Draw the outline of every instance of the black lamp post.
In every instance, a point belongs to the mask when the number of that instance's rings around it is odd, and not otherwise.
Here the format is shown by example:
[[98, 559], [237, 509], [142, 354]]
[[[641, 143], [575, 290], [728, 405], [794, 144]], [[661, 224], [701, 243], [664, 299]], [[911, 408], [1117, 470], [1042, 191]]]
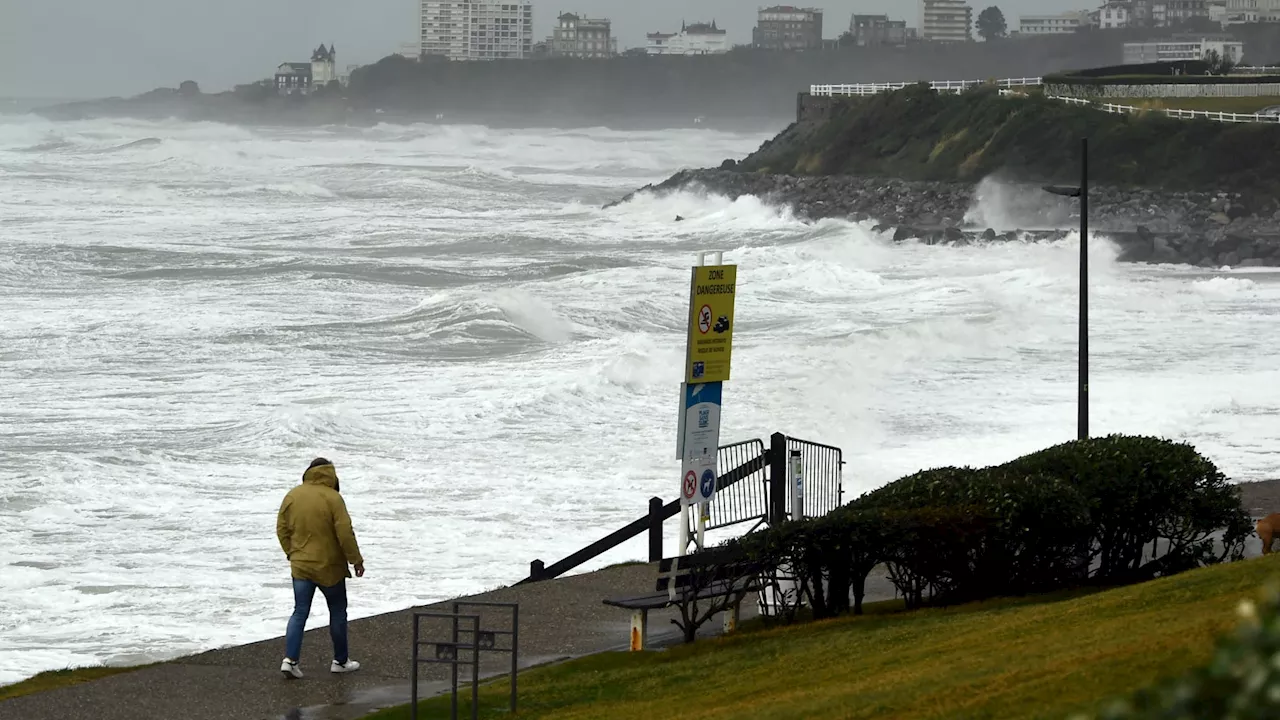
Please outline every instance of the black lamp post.
[[1044, 190], [1053, 194], [1080, 198], [1080, 248], [1079, 271], [1080, 298], [1079, 321], [1078, 438], [1082, 440], [1089, 438], [1089, 422], [1088, 403], [1089, 399], [1088, 368], [1089, 349], [1088, 320], [1088, 183], [1087, 138], [1081, 138], [1081, 182], [1079, 186], [1045, 186]]

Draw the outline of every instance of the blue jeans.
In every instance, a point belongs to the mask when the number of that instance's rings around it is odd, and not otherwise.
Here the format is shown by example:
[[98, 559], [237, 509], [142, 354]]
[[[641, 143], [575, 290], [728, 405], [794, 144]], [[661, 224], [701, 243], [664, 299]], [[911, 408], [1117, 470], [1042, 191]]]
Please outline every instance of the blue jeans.
[[347, 616], [347, 600], [345, 580], [331, 587], [320, 586], [311, 581], [294, 578], [293, 583], [295, 607], [287, 626], [286, 643], [286, 658], [297, 662], [300, 658], [304, 632], [315, 590], [319, 588], [326, 600], [330, 615], [330, 631], [334, 652], [333, 659], [340, 664], [345, 664], [348, 659]]

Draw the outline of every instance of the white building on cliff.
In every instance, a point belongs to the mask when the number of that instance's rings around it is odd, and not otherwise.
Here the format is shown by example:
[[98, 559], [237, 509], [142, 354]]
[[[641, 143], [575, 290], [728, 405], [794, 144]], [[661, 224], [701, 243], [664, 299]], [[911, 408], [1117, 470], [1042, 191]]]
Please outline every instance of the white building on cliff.
[[313, 54], [311, 60], [312, 72], [311, 70], [313, 88], [317, 89], [325, 87], [331, 82], [338, 81], [339, 77], [336, 60], [336, 50], [332, 44], [326, 49], [322, 43]]
[[727, 31], [719, 28], [715, 20], [710, 23], [697, 23], [690, 25], [683, 24], [680, 33], [648, 33], [646, 50], [648, 55], [699, 55], [727, 53], [730, 49]]

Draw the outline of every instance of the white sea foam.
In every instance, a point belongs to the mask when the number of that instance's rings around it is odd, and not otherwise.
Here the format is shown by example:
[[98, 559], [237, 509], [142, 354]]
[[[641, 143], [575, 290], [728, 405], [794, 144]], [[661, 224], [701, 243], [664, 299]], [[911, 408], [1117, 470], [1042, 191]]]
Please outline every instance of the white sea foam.
[[[529, 131], [431, 125], [312, 129], [248, 129], [208, 123], [105, 121], [66, 123], [0, 118], [0, 164], [7, 176], [0, 202], [0, 458], [0, 683], [73, 663], [139, 661], [280, 635], [291, 603], [284, 560], [272, 534], [279, 500], [315, 454], [335, 459], [371, 571], [350, 590], [357, 617], [515, 581], [534, 557], [552, 562], [640, 515], [650, 496], [674, 494], [674, 403], [681, 372], [689, 266], [700, 250], [719, 250], [740, 267], [733, 380], [726, 386], [723, 437], [728, 442], [782, 431], [844, 448], [846, 499], [920, 467], [998, 462], [1074, 436], [1077, 236], [1055, 243], [945, 247], [891, 242], [863, 225], [831, 220], [808, 224], [755, 198], [732, 200], [703, 193], [645, 194], [605, 211], [601, 205], [684, 166], [708, 166], [757, 148], [763, 136], [704, 132]], [[1280, 287], [1273, 275], [1120, 265], [1107, 239], [1092, 237], [1093, 431], [1156, 433], [1192, 441], [1238, 480], [1274, 477], [1280, 465], [1280, 374], [1270, 357]], [[642, 538], [586, 567], [643, 555]], [[976, 213], [1010, 213], [1010, 200], [983, 196]]]

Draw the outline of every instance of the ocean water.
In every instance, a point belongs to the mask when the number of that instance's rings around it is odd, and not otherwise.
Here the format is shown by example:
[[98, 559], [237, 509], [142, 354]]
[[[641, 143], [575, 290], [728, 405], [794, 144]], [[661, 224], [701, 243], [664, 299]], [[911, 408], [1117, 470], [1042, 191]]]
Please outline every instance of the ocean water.
[[[1054, 244], [1011, 244], [958, 248], [895, 244], [864, 226], [832, 220], [809, 225], [752, 197], [732, 201], [688, 193], [601, 209], [602, 204], [683, 167], [706, 166], [753, 151], [766, 136], [715, 132], [522, 131], [446, 126], [263, 130], [208, 124], [103, 121], [57, 124], [19, 115], [0, 120], [0, 684], [66, 665], [158, 659], [282, 634], [291, 603], [287, 565], [273, 534], [278, 502], [316, 454], [334, 459], [367, 561], [368, 576], [351, 582], [352, 615], [359, 617], [517, 581], [535, 557], [552, 562], [643, 514], [649, 496], [675, 497], [680, 469], [673, 458], [689, 267], [700, 250], [720, 250], [740, 268], [734, 374], [725, 391], [723, 441], [763, 438], [776, 430], [844, 448], [846, 498], [926, 466], [995, 463], [1075, 436], [1076, 237]], [[1268, 273], [1119, 265], [1106, 237], [1092, 237], [1093, 432], [1151, 433], [1191, 441], [1237, 480], [1273, 478], [1280, 472], [1280, 370], [1274, 361], [1280, 287]], [[583, 568], [644, 556], [643, 537]], [[311, 625], [328, 621], [318, 601]]]

